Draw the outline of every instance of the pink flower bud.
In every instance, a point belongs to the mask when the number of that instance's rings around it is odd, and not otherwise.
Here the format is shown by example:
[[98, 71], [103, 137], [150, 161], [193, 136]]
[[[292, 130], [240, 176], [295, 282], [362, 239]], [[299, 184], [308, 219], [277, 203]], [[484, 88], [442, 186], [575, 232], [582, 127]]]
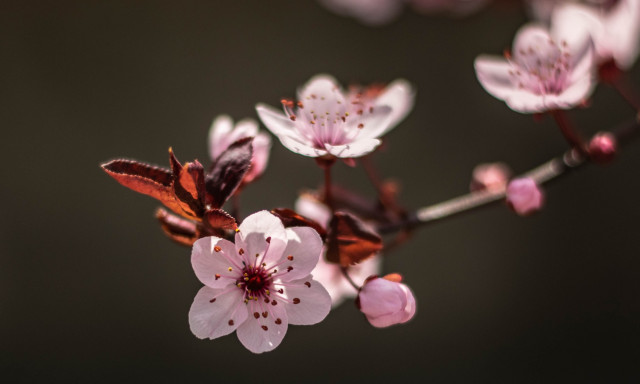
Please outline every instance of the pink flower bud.
[[589, 145], [589, 154], [592, 160], [599, 163], [606, 163], [611, 161], [615, 156], [617, 152], [617, 140], [611, 133], [607, 132], [600, 132], [595, 135], [592, 139]]
[[519, 215], [523, 216], [528, 215], [538, 210], [542, 207], [544, 201], [544, 197], [542, 192], [535, 181], [530, 178], [513, 179], [507, 186], [506, 197], [507, 204]]
[[400, 283], [402, 277], [397, 274], [392, 274], [381, 278], [374, 276], [369, 278], [361, 289], [357, 300], [357, 304], [360, 310], [364, 313], [371, 325], [380, 328], [407, 322], [414, 316], [416, 309], [416, 303], [412, 292], [408, 286]]
[[506, 164], [497, 162], [499, 163], [490, 163], [480, 164], [474, 168], [470, 187], [471, 191], [479, 191], [483, 190], [494, 191], [503, 189], [506, 186], [511, 173], [510, 169]]

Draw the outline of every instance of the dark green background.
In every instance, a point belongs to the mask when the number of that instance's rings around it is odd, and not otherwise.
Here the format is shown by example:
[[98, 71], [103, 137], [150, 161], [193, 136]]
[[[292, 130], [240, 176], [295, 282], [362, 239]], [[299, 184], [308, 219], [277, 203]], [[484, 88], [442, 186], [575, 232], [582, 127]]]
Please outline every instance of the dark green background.
[[[3, 1], [0, 5], [0, 120], [2, 127], [0, 242], [0, 377], [15, 381], [63, 382], [311, 382], [380, 380], [417, 382], [637, 382], [640, 333], [638, 169], [640, 145], [633, 143], [608, 167], [590, 166], [549, 187], [547, 209], [525, 220], [498, 205], [418, 231], [413, 239], [384, 260], [386, 272], [402, 272], [418, 298], [418, 313], [411, 323], [383, 330], [372, 328], [348, 302], [315, 327], [290, 327], [283, 344], [270, 354], [252, 355], [232, 335], [213, 341], [199, 341], [189, 330], [187, 313], [200, 284], [191, 270], [188, 250], [165, 239], [152, 215], [159, 203], [121, 187], [98, 168], [99, 163], [123, 156], [165, 165], [169, 145], [182, 160], [207, 160], [206, 137], [211, 119], [224, 112], [236, 118], [256, 117], [253, 107], [258, 101], [276, 105], [314, 74], [328, 72], [343, 82], [387, 82], [403, 76], [419, 90], [416, 105], [408, 119], [388, 135], [388, 149], [374, 157], [382, 173], [403, 182], [402, 203], [413, 209], [465, 193], [472, 168], [480, 162], [505, 160], [519, 173], [565, 150], [563, 139], [549, 118], [537, 123], [531, 116], [517, 114], [484, 92], [475, 79], [473, 60], [479, 53], [501, 53], [527, 16], [519, 6], [493, 7], [465, 20], [423, 16], [407, 10], [395, 24], [373, 30], [327, 12], [314, 1]], [[266, 175], [242, 196], [244, 213], [293, 204], [297, 191], [320, 184], [321, 173], [312, 160], [289, 152], [275, 141]], [[610, 127], [633, 116], [633, 112], [611, 89], [599, 86], [590, 109], [570, 112], [584, 133]], [[337, 181], [370, 192], [362, 170], [339, 166]], [[629, 76], [640, 89], [638, 64]]]

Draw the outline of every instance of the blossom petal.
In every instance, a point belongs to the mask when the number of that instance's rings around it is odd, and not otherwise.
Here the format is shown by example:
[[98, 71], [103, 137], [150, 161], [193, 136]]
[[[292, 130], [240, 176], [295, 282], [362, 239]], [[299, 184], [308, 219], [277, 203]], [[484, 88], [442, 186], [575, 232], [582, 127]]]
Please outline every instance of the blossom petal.
[[298, 139], [288, 135], [279, 135], [278, 137], [280, 141], [285, 147], [293, 152], [306, 156], [313, 157], [319, 157], [328, 154], [326, 150], [316, 148], [311, 145], [304, 143]]
[[[251, 301], [248, 305], [248, 310], [251, 314], [247, 319], [237, 330], [237, 336], [241, 343], [249, 350], [254, 353], [261, 353], [273, 350], [281, 343], [286, 333], [288, 326], [288, 322], [287, 313], [284, 305], [277, 305], [265, 304], [261, 301]], [[256, 314], [259, 316], [252, 316]], [[265, 313], [266, 317], [262, 314]]]
[[213, 122], [209, 131], [209, 154], [211, 159], [214, 159], [228, 147], [229, 143], [224, 139], [233, 129], [233, 121], [229, 115], [219, 115]]
[[295, 211], [304, 216], [317, 222], [325, 229], [326, 229], [332, 216], [332, 214], [328, 207], [312, 196], [308, 194], [303, 194], [296, 200], [295, 207]]
[[287, 234], [281, 221], [275, 216], [267, 211], [261, 211], [248, 216], [240, 225], [235, 237], [235, 244], [239, 253], [242, 248], [242, 253], [247, 264], [252, 264], [259, 260], [270, 265], [281, 258], [283, 252], [287, 244]]
[[190, 328], [194, 335], [201, 339], [207, 338], [214, 339], [231, 333], [239, 327], [247, 318], [247, 311], [243, 299], [243, 292], [239, 289], [233, 288], [229, 290], [221, 289], [214, 289], [206, 286], [201, 288], [195, 297], [189, 312], [189, 320]]
[[396, 126], [392, 125], [393, 113], [394, 112], [390, 106], [383, 105], [375, 107], [372, 112], [367, 111], [361, 116], [357, 116], [357, 118], [348, 120], [347, 125], [348, 128], [358, 132], [358, 136], [354, 138], [353, 142], [357, 142], [364, 139], [376, 139]]
[[268, 162], [270, 149], [271, 149], [271, 138], [268, 134], [261, 132], [254, 136], [254, 139], [252, 143], [253, 151], [252, 165], [246, 176], [245, 174], [245, 181], [249, 182], [262, 174], [266, 168]]
[[222, 288], [230, 284], [235, 284], [235, 279], [229, 270], [230, 268], [239, 270], [241, 262], [237, 257], [235, 245], [229, 241], [216, 237], [212, 236], [201, 238], [195, 242], [192, 249], [191, 260], [192, 266], [196, 275], [201, 282], [207, 286], [214, 288]]
[[256, 110], [262, 122], [271, 132], [277, 136], [284, 134], [290, 135], [294, 129], [295, 123], [286, 117], [284, 113], [272, 107], [265, 104], [256, 104]]
[[317, 231], [310, 227], [292, 227], [286, 229], [288, 242], [283, 254], [281, 260], [277, 261], [278, 265], [278, 269], [283, 274], [279, 277], [283, 281], [290, 281], [299, 279], [308, 276], [317, 264], [322, 252], [323, 243]]
[[313, 108], [319, 112], [323, 113], [327, 105], [331, 108], [333, 108], [332, 104], [338, 102], [344, 102], [345, 99], [341, 88], [335, 78], [327, 74], [319, 74], [311, 78], [298, 92], [298, 98], [305, 104], [307, 109], [311, 106], [308, 104], [312, 102]]
[[556, 100], [554, 100], [555, 107], [562, 109], [569, 109], [579, 104], [589, 97], [595, 88], [595, 84], [590, 77], [586, 76], [575, 82], [560, 95], [556, 96]]
[[512, 69], [511, 65], [504, 58], [493, 56], [481, 55], [475, 59], [475, 67], [477, 78], [485, 90], [493, 96], [503, 100], [514, 92], [515, 88], [509, 73]]
[[[386, 87], [382, 94], [376, 99], [375, 107], [385, 105], [391, 107], [392, 113], [388, 129], [392, 128], [403, 120], [413, 108], [415, 95], [415, 91], [409, 82], [403, 79], [399, 79], [394, 81]], [[386, 131], [382, 131], [379, 135], [386, 133]]]
[[325, 146], [329, 153], [337, 157], [344, 158], [359, 157], [371, 152], [382, 142], [377, 139], [370, 139], [368, 138], [359, 140], [353, 143], [343, 145], [333, 146], [326, 144]]
[[284, 290], [289, 302], [285, 305], [290, 324], [297, 325], [312, 325], [320, 322], [329, 314], [331, 307], [331, 298], [326, 289], [310, 275], [305, 278], [287, 284]]

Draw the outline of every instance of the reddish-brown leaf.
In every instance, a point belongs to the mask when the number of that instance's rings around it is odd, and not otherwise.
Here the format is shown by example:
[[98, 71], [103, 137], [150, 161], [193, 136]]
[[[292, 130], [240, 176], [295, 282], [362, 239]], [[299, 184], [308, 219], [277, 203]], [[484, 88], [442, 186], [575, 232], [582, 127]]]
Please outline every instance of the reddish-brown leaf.
[[182, 167], [177, 175], [175, 175], [174, 186], [174, 191], [177, 198], [187, 206], [182, 209], [192, 212], [194, 217], [202, 217], [204, 210], [204, 201], [205, 197], [204, 184], [204, 167], [196, 160], [192, 163], [188, 162]]
[[162, 229], [166, 235], [174, 241], [185, 246], [192, 246], [193, 244], [200, 236], [196, 223], [171, 214], [163, 209], [158, 209], [156, 212], [156, 217], [159, 221]]
[[219, 209], [210, 209], [205, 212], [203, 220], [204, 223], [214, 229], [232, 230], [236, 230], [237, 228], [236, 220], [229, 214], [223, 210]]
[[372, 256], [383, 248], [382, 239], [375, 231], [354, 215], [344, 212], [335, 212], [329, 226], [327, 260], [334, 263], [338, 263], [344, 267], [356, 264]]
[[277, 208], [272, 210], [271, 209], [271, 213], [278, 217], [282, 222], [285, 227], [293, 227], [306, 226], [311, 227], [317, 231], [324, 240], [326, 236], [326, 231], [320, 224], [315, 221], [298, 214], [298, 213], [293, 210], [286, 208]]
[[122, 185], [135, 191], [152, 197], [160, 201], [169, 208], [175, 212], [181, 214], [183, 213], [181, 206], [176, 199], [171, 186], [172, 182], [172, 176], [170, 171], [164, 168], [149, 165], [132, 160], [121, 159], [117, 159], [101, 165], [104, 171]]
[[220, 208], [237, 189], [250, 166], [253, 153], [252, 148], [253, 137], [248, 137], [239, 140], [230, 145], [217, 159], [215, 163], [205, 177], [205, 187], [208, 195], [206, 202], [215, 208]]

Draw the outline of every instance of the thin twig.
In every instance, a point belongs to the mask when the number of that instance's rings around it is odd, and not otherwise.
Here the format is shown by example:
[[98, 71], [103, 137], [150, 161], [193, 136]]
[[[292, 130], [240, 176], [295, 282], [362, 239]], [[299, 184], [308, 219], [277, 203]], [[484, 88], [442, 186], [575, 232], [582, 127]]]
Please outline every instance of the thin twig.
[[[506, 188], [494, 191], [484, 191], [474, 192], [433, 205], [416, 210], [405, 220], [379, 226], [378, 231], [383, 234], [392, 233], [401, 229], [416, 227], [444, 219], [503, 200], [506, 193]], [[574, 149], [572, 149], [558, 157], [554, 158], [531, 170], [518, 177], [531, 177], [539, 184], [546, 183], [579, 167], [589, 162]], [[612, 132], [620, 144], [624, 144], [640, 132], [640, 114], [632, 120], [616, 128]]]

